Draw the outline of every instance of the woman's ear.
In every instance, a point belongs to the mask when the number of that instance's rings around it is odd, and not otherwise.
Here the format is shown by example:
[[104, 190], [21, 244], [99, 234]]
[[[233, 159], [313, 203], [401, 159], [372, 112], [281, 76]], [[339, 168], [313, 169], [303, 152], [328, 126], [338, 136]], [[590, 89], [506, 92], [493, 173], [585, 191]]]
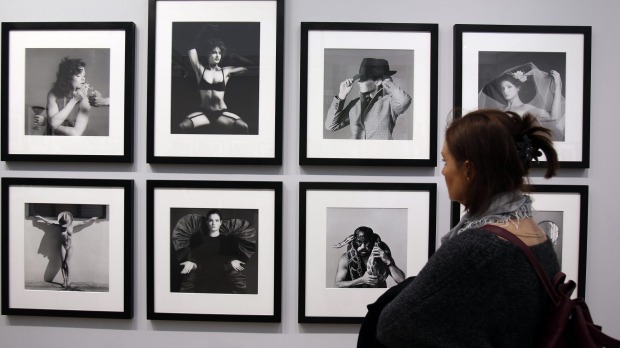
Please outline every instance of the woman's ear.
[[473, 180], [473, 179], [475, 176], [475, 167], [472, 161], [466, 160], [463, 164], [463, 168], [465, 172], [464, 174], [465, 174], [467, 181]]

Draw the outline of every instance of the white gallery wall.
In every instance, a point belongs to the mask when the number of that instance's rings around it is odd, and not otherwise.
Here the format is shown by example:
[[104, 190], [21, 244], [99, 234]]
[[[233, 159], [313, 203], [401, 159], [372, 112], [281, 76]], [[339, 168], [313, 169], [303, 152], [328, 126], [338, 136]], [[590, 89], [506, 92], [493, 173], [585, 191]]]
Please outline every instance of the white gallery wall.
[[[136, 23], [134, 164], [68, 163], [0, 163], [0, 176], [6, 177], [130, 179], [135, 181], [134, 252], [134, 319], [126, 320], [9, 316], [0, 316], [0, 347], [161, 347], [184, 346], [219, 347], [350, 347], [355, 345], [359, 325], [297, 324], [299, 202], [298, 183], [304, 181], [369, 182], [418, 182], [438, 184], [437, 216], [437, 238], [448, 232], [450, 221], [450, 206], [439, 163], [435, 168], [303, 167], [298, 166], [300, 83], [300, 22], [399, 22], [439, 24], [438, 145], [440, 150], [447, 116], [452, 108], [453, 84], [453, 24], [568, 25], [592, 25], [591, 128], [590, 169], [561, 169], [558, 177], [548, 181], [542, 180], [542, 172], [536, 170], [532, 179], [534, 184], [589, 185], [589, 193], [586, 298], [595, 319], [611, 335], [620, 337], [620, 232], [617, 221], [620, 192], [618, 177], [620, 170], [619, 139], [620, 121], [617, 110], [620, 75], [620, 47], [618, 43], [620, 3], [616, 0], [554, 0], [538, 1], [472, 0], [468, 1], [448, 0], [423, 1], [419, 0], [285, 0], [285, 45], [283, 110], [283, 165], [276, 166], [150, 165], [146, 163], [146, 147], [148, 0], [1, 0], [0, 5], [0, 22], [28, 22], [127, 21]], [[147, 179], [200, 180], [283, 181], [282, 322], [278, 324], [254, 323], [152, 321], [146, 320], [146, 183]]]

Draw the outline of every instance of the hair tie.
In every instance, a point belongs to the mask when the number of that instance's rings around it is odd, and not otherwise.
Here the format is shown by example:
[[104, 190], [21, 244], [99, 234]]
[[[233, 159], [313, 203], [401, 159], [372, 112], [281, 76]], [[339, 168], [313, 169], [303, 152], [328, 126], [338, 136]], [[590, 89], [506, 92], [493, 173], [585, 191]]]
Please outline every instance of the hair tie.
[[528, 135], [524, 135], [520, 140], [516, 142], [518, 154], [524, 166], [528, 166], [533, 159], [538, 164], [538, 157], [542, 156], [542, 152], [538, 149], [533, 146], [531, 140]]

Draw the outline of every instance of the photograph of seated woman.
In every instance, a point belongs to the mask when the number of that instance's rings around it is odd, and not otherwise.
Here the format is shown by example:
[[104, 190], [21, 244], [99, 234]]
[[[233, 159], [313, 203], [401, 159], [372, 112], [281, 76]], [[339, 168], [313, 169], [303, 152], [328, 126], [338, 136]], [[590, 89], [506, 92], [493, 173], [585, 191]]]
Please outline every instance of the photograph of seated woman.
[[553, 141], [565, 141], [564, 97], [562, 91], [562, 76], [557, 70], [541, 71], [532, 62], [528, 63], [516, 66], [506, 70], [483, 87], [479, 93], [479, 108], [497, 108], [504, 111], [512, 111], [522, 116], [528, 113], [534, 116], [541, 125], [551, 130]]
[[110, 89], [111, 69], [109, 48], [69, 48], [27, 48], [25, 58], [25, 99], [26, 113], [25, 134], [39, 136], [62, 135], [85, 136], [110, 136]]
[[[83, 135], [89, 120], [90, 105], [88, 97], [89, 86], [86, 82], [86, 65], [84, 61], [78, 58], [72, 59], [65, 57], [60, 63], [58, 67], [57, 78], [47, 96], [47, 135], [70, 135], [79, 136]], [[36, 119], [35, 124], [42, 123], [43, 120]]]
[[463, 204], [467, 212], [457, 225], [442, 238], [442, 244], [415, 278], [409, 282], [380, 312], [376, 334], [377, 340], [387, 347], [534, 347], [550, 300], [532, 266], [519, 248], [482, 228], [488, 224], [500, 226], [515, 235], [531, 248], [547, 274], [552, 275], [561, 270], [551, 242], [532, 218], [532, 201], [527, 194], [527, 178], [532, 162], [544, 153], [547, 160], [545, 178], [554, 177], [558, 162], [548, 128], [541, 127], [534, 116], [527, 114], [522, 116], [510, 111], [483, 109], [455, 119], [448, 125], [441, 154], [445, 163], [442, 170], [450, 200]]
[[170, 129], [172, 134], [219, 134], [258, 135], [259, 119], [260, 35], [260, 22], [176, 22], [172, 24], [171, 108], [171, 120]]
[[207, 293], [233, 293], [242, 294], [247, 293], [247, 281], [246, 264], [256, 251], [256, 229], [246, 221], [237, 219], [223, 220], [222, 212], [218, 209], [214, 209], [207, 211], [206, 215], [190, 214], [183, 216], [177, 223], [172, 233], [172, 240], [179, 267], [174, 268], [174, 272], [178, 272], [181, 278], [178, 292]]
[[191, 65], [193, 69], [198, 87], [198, 91], [201, 99], [200, 110], [190, 114], [178, 125], [182, 129], [190, 129], [202, 127], [212, 127], [223, 130], [227, 133], [240, 134], [248, 134], [248, 125], [241, 117], [229, 111], [225, 102], [225, 98], [226, 86], [231, 76], [246, 73], [247, 67], [227, 66], [220, 66], [223, 56], [227, 54], [226, 47], [222, 41], [218, 39], [211, 39], [206, 42], [205, 51], [207, 55], [207, 60], [204, 65], [199, 59], [199, 56], [196, 48], [190, 49], [188, 53]]

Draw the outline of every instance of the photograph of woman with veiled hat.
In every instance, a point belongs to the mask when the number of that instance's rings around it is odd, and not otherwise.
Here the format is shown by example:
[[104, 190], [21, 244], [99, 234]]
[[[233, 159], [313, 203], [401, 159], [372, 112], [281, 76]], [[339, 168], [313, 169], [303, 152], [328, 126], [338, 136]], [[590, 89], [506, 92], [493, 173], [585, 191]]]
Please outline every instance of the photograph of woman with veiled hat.
[[324, 107], [325, 113], [323, 139], [330, 139], [412, 140], [413, 136], [413, 113], [411, 91], [408, 86], [413, 86], [413, 50], [334, 49], [325, 49], [324, 84], [325, 82]]
[[514, 112], [522, 116], [528, 113], [536, 117], [541, 124], [552, 131], [552, 137], [554, 141], [565, 141], [565, 87], [562, 80], [566, 75], [566, 54], [561, 52], [508, 52], [480, 51], [479, 55], [478, 106], [482, 108], [494, 108]]
[[406, 263], [406, 249], [407, 209], [327, 208], [327, 241], [326, 288], [388, 288], [401, 282], [405, 279]]

